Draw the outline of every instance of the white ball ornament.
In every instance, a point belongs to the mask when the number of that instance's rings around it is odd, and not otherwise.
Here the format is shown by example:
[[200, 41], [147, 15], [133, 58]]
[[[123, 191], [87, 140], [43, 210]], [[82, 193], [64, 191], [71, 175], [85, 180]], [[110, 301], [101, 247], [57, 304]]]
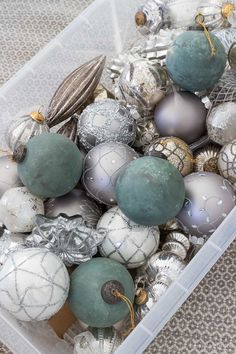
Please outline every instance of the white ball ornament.
[[1, 156], [0, 159], [0, 198], [4, 193], [4, 192], [11, 188], [22, 186], [22, 182], [20, 180], [18, 176], [17, 169], [17, 163], [13, 161], [12, 157], [11, 155], [7, 155], [5, 156]]
[[67, 298], [69, 289], [69, 275], [63, 263], [57, 256], [45, 249], [33, 248], [28, 248], [17, 251], [9, 255], [0, 272], [0, 303], [1, 307], [9, 312], [16, 318], [23, 321], [38, 321], [48, 319], [61, 309]]
[[5, 192], [0, 200], [0, 220], [6, 227], [9, 231], [17, 233], [26, 232], [31, 232], [35, 224], [35, 216], [38, 214], [44, 214], [44, 206], [43, 201], [39, 198], [33, 195], [28, 191], [26, 187], [19, 187], [15, 188], [11, 188]]
[[158, 226], [152, 227], [148, 227], [136, 224], [125, 216], [118, 207], [113, 207], [106, 212], [100, 219], [97, 226], [98, 231], [105, 234], [105, 238], [99, 248], [99, 250], [102, 256], [111, 258], [123, 264], [128, 268], [136, 268], [143, 265], [148, 259], [152, 255], [158, 250], [160, 234]]

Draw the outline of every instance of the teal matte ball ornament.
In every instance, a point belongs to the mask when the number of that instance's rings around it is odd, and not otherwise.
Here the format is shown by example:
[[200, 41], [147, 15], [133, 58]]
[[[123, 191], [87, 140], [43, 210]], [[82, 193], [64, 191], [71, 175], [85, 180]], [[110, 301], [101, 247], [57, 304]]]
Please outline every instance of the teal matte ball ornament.
[[163, 159], [155, 157], [150, 157], [146, 156], [133, 161], [130, 163], [119, 177], [116, 184], [116, 196], [119, 207], [126, 216], [138, 224], [149, 226], [154, 226], [164, 224], [169, 220], [175, 217], [182, 208], [185, 196], [185, 190], [183, 178], [178, 170], [171, 164], [167, 161]]
[[81, 154], [77, 146], [69, 139], [61, 134], [51, 133], [44, 133], [30, 139], [25, 147], [20, 147], [15, 153], [16, 160], [18, 163], [18, 174], [21, 180], [31, 193], [42, 198], [49, 198], [58, 197], [66, 194], [74, 188], [80, 179], [82, 172], [82, 159]]
[[170, 77], [177, 85], [186, 90], [194, 92], [212, 88], [217, 83], [224, 71], [226, 63], [226, 54], [223, 46], [218, 38], [210, 32], [210, 37], [216, 51], [215, 54], [212, 54], [210, 44], [203, 31], [188, 31], [179, 35], [175, 40], [167, 52], [166, 63], [167, 70]]
[[102, 328], [109, 327], [121, 320], [129, 313], [129, 309], [126, 303], [112, 294], [117, 291], [128, 298], [133, 303], [135, 293], [133, 280], [131, 276], [124, 266], [113, 260], [105, 258], [95, 258], [78, 266], [71, 276], [71, 282], [69, 295], [68, 299], [71, 310], [78, 319], [92, 327]]

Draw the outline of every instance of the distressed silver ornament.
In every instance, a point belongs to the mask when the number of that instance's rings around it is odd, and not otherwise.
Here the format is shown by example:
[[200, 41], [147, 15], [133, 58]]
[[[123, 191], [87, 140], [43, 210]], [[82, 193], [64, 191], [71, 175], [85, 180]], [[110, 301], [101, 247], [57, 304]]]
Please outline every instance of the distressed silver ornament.
[[209, 96], [209, 100], [210, 100], [212, 104], [212, 108], [216, 107], [217, 106], [222, 103], [228, 102], [232, 102], [236, 101], [236, 71], [235, 71], [231, 69], [226, 71], [210, 93]]
[[78, 141], [78, 120], [79, 116], [75, 114], [69, 119], [71, 120], [67, 121], [62, 127], [61, 126], [57, 132], [59, 134], [61, 134], [65, 136], [75, 143], [76, 145]]
[[46, 120], [50, 128], [56, 125], [70, 117], [75, 113], [78, 112], [81, 107], [86, 104], [87, 99], [88, 100], [99, 83], [103, 70], [105, 64], [106, 56], [99, 56], [85, 63], [75, 70], [65, 78], [56, 91], [53, 96], [49, 104]]
[[208, 238], [217, 228], [227, 216], [232, 209], [234, 208], [236, 199], [233, 187], [227, 180], [217, 174], [206, 172], [201, 173], [197, 172], [189, 175], [184, 178], [186, 193], [185, 202], [183, 207], [177, 217], [180, 222], [189, 230], [190, 234], [199, 237]]
[[112, 205], [116, 204], [115, 187], [117, 179], [122, 171], [127, 165], [130, 162], [139, 157], [139, 155], [130, 147], [124, 144], [110, 141], [96, 146], [88, 153], [84, 161], [84, 170], [82, 180], [85, 188], [89, 194], [96, 200], [107, 205]]
[[197, 172], [208, 172], [219, 173], [218, 166], [218, 159], [220, 150], [220, 146], [215, 145], [211, 144], [209, 144], [204, 147], [196, 151], [194, 155], [194, 171]]
[[83, 148], [87, 151], [91, 150], [95, 146], [104, 142], [112, 141], [121, 142], [128, 145], [134, 141], [136, 132], [136, 124], [134, 119], [129, 110], [118, 102], [111, 99], [106, 99], [94, 103], [88, 106], [83, 112], [80, 117], [79, 130], [79, 142]]
[[182, 140], [178, 138], [174, 137], [161, 137], [150, 144], [150, 145], [146, 147], [144, 155], [154, 156], [157, 152], [163, 154], [169, 162], [175, 166], [183, 176], [184, 176], [192, 172], [193, 168], [193, 155], [188, 145]]
[[20, 180], [18, 176], [17, 169], [17, 163], [13, 161], [13, 156], [11, 155], [7, 155], [5, 156], [1, 156], [0, 159], [0, 198], [8, 189], [12, 188], [22, 186], [22, 182]]
[[18, 250], [25, 247], [25, 244], [24, 246], [26, 236], [24, 234], [16, 233], [12, 233], [8, 230], [7, 229], [3, 229], [1, 230], [0, 243], [0, 264], [4, 264], [9, 254]]
[[71, 266], [73, 264], [79, 264], [87, 261], [93, 257], [97, 252], [97, 247], [103, 240], [104, 236], [87, 224], [82, 217], [78, 215], [69, 217], [61, 213], [58, 217], [53, 218], [49, 218], [41, 215], [37, 215], [35, 223], [36, 225], [31, 234], [26, 240], [26, 245], [30, 247], [39, 247], [46, 248], [53, 253], [60, 257], [67, 266]]
[[132, 146], [142, 152], [146, 149], [146, 147], [158, 138], [159, 136], [156, 126], [153, 120], [147, 120], [145, 121], [138, 121], [137, 123], [137, 127], [135, 140]]
[[49, 128], [46, 123], [45, 119], [42, 113], [38, 112], [32, 112], [22, 116], [12, 121], [11, 122], [7, 130], [5, 138], [6, 138], [6, 142], [8, 146], [13, 152], [21, 145], [26, 145], [30, 138], [34, 137], [33, 136], [48, 132], [49, 132]]
[[102, 215], [102, 209], [95, 201], [88, 197], [85, 191], [81, 187], [73, 190], [69, 193], [64, 196], [50, 199], [45, 202], [45, 215], [48, 217], [56, 217], [60, 214], [65, 214], [68, 216], [81, 215], [87, 223], [93, 227], [96, 227], [97, 223], [99, 219]]
[[183, 245], [187, 252], [190, 248], [190, 242], [188, 237], [184, 234], [180, 232], [175, 231], [171, 231], [166, 237], [166, 242], [173, 241], [175, 241]]
[[224, 146], [220, 151], [218, 159], [218, 167], [221, 175], [232, 183], [236, 183], [236, 139], [229, 143]]

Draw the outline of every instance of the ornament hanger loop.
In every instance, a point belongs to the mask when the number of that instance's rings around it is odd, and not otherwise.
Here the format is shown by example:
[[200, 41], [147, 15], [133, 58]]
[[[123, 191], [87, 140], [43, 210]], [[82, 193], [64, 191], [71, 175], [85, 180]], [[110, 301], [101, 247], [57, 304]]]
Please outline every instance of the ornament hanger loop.
[[216, 49], [213, 43], [212, 39], [208, 30], [204, 22], [204, 17], [200, 12], [196, 17], [195, 19], [197, 24], [198, 23], [201, 27], [202, 27], [205, 35], [209, 43], [211, 50], [211, 54], [213, 57], [216, 53]]
[[133, 305], [129, 298], [119, 292], [118, 290], [114, 289], [113, 289], [112, 293], [116, 298], [120, 299], [125, 302], [129, 309], [130, 315], [131, 326], [128, 331], [122, 334], [123, 336], [127, 336], [135, 327], [136, 326], [135, 319], [135, 315]]

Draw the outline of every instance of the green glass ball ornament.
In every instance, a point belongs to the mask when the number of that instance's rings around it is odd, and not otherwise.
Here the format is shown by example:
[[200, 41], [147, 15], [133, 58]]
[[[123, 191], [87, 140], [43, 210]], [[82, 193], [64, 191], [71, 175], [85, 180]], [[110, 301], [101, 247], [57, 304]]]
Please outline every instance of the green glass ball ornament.
[[75, 316], [85, 323], [92, 327], [102, 328], [109, 327], [121, 320], [130, 312], [126, 303], [113, 295], [113, 291], [118, 290], [121, 294], [126, 296], [132, 303], [134, 299], [134, 284], [130, 274], [123, 265], [113, 260], [105, 258], [94, 258], [89, 261], [82, 264], [71, 274], [71, 281], [70, 290], [68, 299], [70, 307]]
[[116, 184], [116, 194], [118, 205], [124, 214], [133, 221], [140, 225], [152, 226], [164, 224], [169, 220], [175, 217], [181, 209], [183, 205], [185, 194], [185, 189], [183, 179], [179, 171], [171, 164], [166, 160], [156, 157], [146, 156], [133, 161], [130, 163], [119, 177]]
[[186, 90], [194, 92], [212, 88], [217, 83], [224, 71], [226, 63], [226, 54], [223, 46], [219, 39], [214, 34], [210, 33], [210, 38], [215, 49], [215, 54], [212, 53], [210, 44], [203, 31], [186, 31], [177, 37], [167, 52], [166, 63], [167, 70], [171, 78], [177, 85]]
[[29, 140], [25, 148], [24, 147], [20, 149], [15, 153], [18, 164], [18, 174], [21, 180], [31, 193], [42, 198], [49, 198], [58, 197], [66, 194], [72, 190], [77, 185], [82, 173], [82, 158], [78, 147], [69, 139], [61, 134], [51, 133], [45, 133], [34, 137]]

